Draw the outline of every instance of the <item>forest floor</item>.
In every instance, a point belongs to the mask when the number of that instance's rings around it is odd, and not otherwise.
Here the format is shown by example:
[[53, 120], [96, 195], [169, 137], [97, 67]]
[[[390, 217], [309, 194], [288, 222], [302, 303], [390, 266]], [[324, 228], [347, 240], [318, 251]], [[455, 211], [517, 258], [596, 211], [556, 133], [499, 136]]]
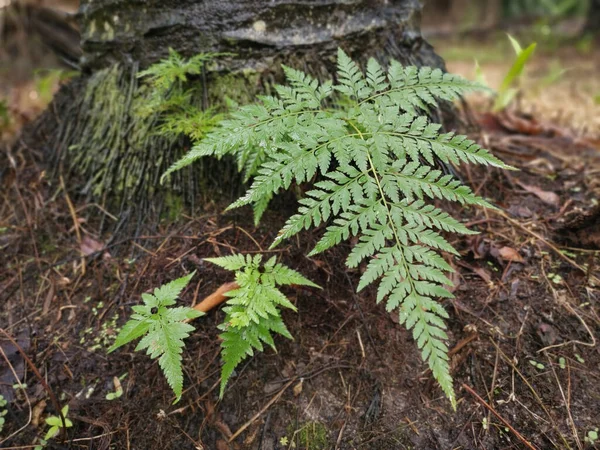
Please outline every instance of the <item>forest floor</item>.
[[[114, 240], [100, 230], [99, 217], [115, 219], [100, 206], [71, 198], [59, 184], [50, 182], [38, 157], [25, 148], [11, 154], [17, 130], [41, 109], [45, 85], [35, 81], [16, 86], [5, 96], [11, 123], [0, 121], [3, 131], [0, 179], [0, 327], [17, 345], [0, 335], [0, 393], [8, 401], [0, 448], [32, 449], [48, 429], [43, 419], [57, 412], [55, 404], [69, 405], [67, 440], [53, 439], [46, 448], [131, 449], [450, 449], [592, 449], [590, 438], [600, 426], [600, 245], [600, 112], [596, 96], [600, 95], [600, 48], [593, 46], [581, 52], [562, 46], [555, 55], [540, 52], [527, 74], [523, 98], [507, 114], [486, 114], [487, 99], [471, 99], [471, 135], [520, 172], [462, 168], [462, 176], [474, 190], [502, 208], [496, 212], [448, 206], [451, 212], [481, 234], [453, 239], [463, 258], [454, 260], [456, 299], [447, 302], [452, 368], [459, 402], [455, 413], [425, 370], [410, 334], [376, 301], [373, 290], [354, 294], [361, 270], [347, 271], [344, 264], [350, 243], [312, 259], [304, 256], [318, 237], [307, 234], [272, 253], [323, 288], [287, 290], [299, 311], [283, 315], [295, 340], [277, 340], [278, 354], [268, 350], [245, 361], [232, 377], [223, 400], [218, 400], [219, 346], [216, 326], [224, 316], [217, 310], [196, 321], [197, 330], [188, 340], [184, 354], [185, 392], [177, 406], [156, 362], [129, 346], [109, 355], [106, 351], [142, 293], [194, 270], [198, 273], [180, 298], [180, 304], [194, 304], [231, 278], [228, 274], [201, 259], [236, 252], [263, 254], [294, 205], [281, 200], [256, 229], [245, 213], [223, 213], [225, 202], [208, 203], [201, 212], [174, 222], [164, 220], [152, 234]], [[450, 69], [472, 78], [475, 56], [492, 86], [507, 70], [510, 58], [493, 44], [470, 42], [439, 47]], [[121, 398], [106, 399], [119, 385], [123, 391]], [[28, 367], [22, 349], [40, 376]]]

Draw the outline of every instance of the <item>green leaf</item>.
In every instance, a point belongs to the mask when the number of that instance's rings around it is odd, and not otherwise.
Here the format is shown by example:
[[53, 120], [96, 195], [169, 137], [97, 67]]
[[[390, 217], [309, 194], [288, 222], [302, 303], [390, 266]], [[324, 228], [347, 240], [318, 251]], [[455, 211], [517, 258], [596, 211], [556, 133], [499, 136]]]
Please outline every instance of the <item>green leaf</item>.
[[220, 335], [222, 351], [221, 355], [224, 362], [221, 374], [220, 397], [224, 395], [226, 386], [235, 369], [246, 357], [254, 355], [254, 350], [264, 351], [263, 342], [275, 350], [275, 343], [271, 333], [276, 333], [288, 338], [292, 338], [280, 315], [280, 308], [297, 309], [277, 287], [281, 285], [301, 285], [319, 288], [318, 286], [295, 271], [280, 263], [273, 257], [261, 265], [262, 255], [257, 255], [253, 258], [249, 255], [231, 255], [218, 258], [210, 258], [206, 260], [234, 272], [239, 288], [228, 292], [229, 299], [223, 309], [226, 313], [225, 322], [218, 327], [224, 332]]
[[62, 422], [60, 418], [56, 416], [51, 416], [47, 418], [46, 417], [45, 421], [48, 425], [58, 427], [62, 427]]
[[512, 36], [508, 35], [510, 41], [517, 56], [514, 62], [508, 71], [503, 80], [497, 94], [493, 109], [494, 112], [504, 109], [510, 102], [517, 92], [513, 87], [514, 83], [520, 78], [527, 63], [532, 56], [536, 48], [537, 44], [535, 43], [530, 44], [526, 49], [522, 49], [520, 45]]
[[132, 307], [135, 312], [127, 323], [123, 326], [114, 343], [109, 349], [109, 353], [135, 339], [142, 338], [136, 347], [136, 351], [146, 350], [148, 355], [154, 359], [158, 358], [159, 365], [176, 396], [175, 403], [179, 400], [182, 394], [183, 385], [182, 353], [184, 345], [184, 341], [195, 328], [184, 322], [189, 319], [200, 317], [203, 313], [192, 308], [186, 307], [169, 308], [189, 282], [195, 273], [195, 272], [170, 282], [154, 290], [154, 295], [148, 294], [141, 294], [145, 304]]
[[151, 324], [149, 321], [142, 320], [142, 321], [131, 319], [122, 327], [113, 345], [108, 349], [108, 353], [110, 353], [122, 346], [139, 338], [148, 332]]
[[60, 428], [57, 426], [52, 426], [47, 432], [44, 438], [46, 441], [51, 439], [56, 436], [59, 432]]

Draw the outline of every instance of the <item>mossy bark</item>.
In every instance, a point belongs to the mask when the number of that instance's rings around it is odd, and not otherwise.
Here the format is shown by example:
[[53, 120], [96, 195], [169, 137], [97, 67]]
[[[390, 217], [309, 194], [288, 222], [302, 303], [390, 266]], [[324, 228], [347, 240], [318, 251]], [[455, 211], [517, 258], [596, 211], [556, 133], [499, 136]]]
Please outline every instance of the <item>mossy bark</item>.
[[115, 212], [131, 210], [146, 215], [149, 210], [158, 211], [161, 202], [175, 193], [192, 202], [202, 190], [227, 187], [236, 190], [240, 187], [233, 168], [221, 163], [217, 166], [210, 163], [178, 173], [171, 181], [172, 186], [160, 187], [158, 181], [160, 174], [186, 151], [186, 142], [179, 138], [169, 139], [155, 135], [156, 117], [142, 117], [136, 111], [148, 93], [136, 76], [138, 71], [166, 56], [171, 47], [186, 57], [202, 52], [228, 52], [205, 68], [200, 80], [204, 89], [200, 100], [204, 107], [213, 105], [228, 96], [242, 103], [250, 101], [259, 93], [268, 92], [273, 84], [282, 80], [281, 63], [309, 72], [320, 79], [330, 78], [334, 72], [336, 49], [341, 46], [352, 58], [364, 63], [371, 56], [384, 64], [393, 58], [405, 64], [443, 67], [443, 62], [421, 36], [419, 29], [420, 4], [418, 0], [233, 0], [225, 2], [202, 0], [82, 0], [79, 13], [83, 53], [81, 76], [60, 90], [53, 104], [28, 136], [29, 146], [44, 141], [48, 160], [54, 171], [74, 175], [69, 184]]

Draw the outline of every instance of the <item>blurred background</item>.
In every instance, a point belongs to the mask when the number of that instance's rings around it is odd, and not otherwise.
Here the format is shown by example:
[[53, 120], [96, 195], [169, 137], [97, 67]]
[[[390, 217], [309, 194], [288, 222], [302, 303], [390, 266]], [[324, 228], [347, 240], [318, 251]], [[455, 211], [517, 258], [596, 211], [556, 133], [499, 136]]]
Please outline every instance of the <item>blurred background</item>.
[[[509, 33], [523, 50], [535, 43], [533, 51], [526, 57], [520, 74], [510, 85], [502, 100], [521, 111], [572, 129], [578, 133], [597, 136], [600, 132], [600, 51], [597, 44], [600, 27], [600, 0], [481, 0], [476, 2], [465, 0], [423, 0], [422, 33], [446, 61], [448, 70], [482, 82], [496, 90], [501, 88], [518, 56]], [[80, 55], [79, 39], [75, 18], [78, 0], [0, 0], [0, 128], [2, 136], [11, 135], [25, 122], [30, 120], [46, 106], [60, 83], [77, 73], [77, 61]], [[490, 96], [480, 96], [471, 100], [475, 108], [494, 108]]]

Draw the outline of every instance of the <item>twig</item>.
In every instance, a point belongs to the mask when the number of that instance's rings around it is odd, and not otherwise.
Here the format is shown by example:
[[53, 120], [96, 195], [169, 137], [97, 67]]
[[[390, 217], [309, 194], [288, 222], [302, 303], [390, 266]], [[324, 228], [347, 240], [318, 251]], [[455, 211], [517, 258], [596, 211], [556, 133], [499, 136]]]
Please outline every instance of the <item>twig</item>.
[[526, 447], [532, 450], [538, 450], [528, 441], [505, 420], [500, 414], [496, 412], [492, 406], [491, 406], [482, 398], [470, 387], [464, 383], [462, 383], [462, 387], [466, 390], [472, 395], [484, 406], [499, 420], [523, 443]]
[[[552, 250], [561, 258], [585, 274], [587, 274], [587, 270], [581, 266], [575, 261], [560, 251], [560, 249], [558, 248], [543, 237], [535, 232], [527, 228], [521, 224], [517, 221], [509, 217], [504, 211], [500, 210], [490, 210], [499, 215], [511, 223], [542, 242], [546, 245]], [[597, 277], [593, 276], [594, 280], [600, 282]]]
[[203, 312], [207, 312], [214, 308], [225, 301], [228, 298], [225, 294], [228, 292], [239, 288], [239, 285], [235, 282], [230, 282], [222, 285], [215, 291], [193, 307], [196, 310]]
[[231, 437], [228, 442], [232, 442], [255, 421], [263, 414], [275, 403], [276, 403], [283, 394], [298, 378], [294, 378], [287, 383], [265, 406], [248, 421], [237, 430]]
[[564, 391], [560, 382], [553, 364], [549, 357], [547, 352], [543, 352], [553, 373], [554, 377], [556, 381], [567, 412], [568, 418], [568, 422], [571, 428], [575, 441], [579, 450], [584, 449], [578, 436], [577, 429], [571, 413], [570, 403], [565, 396]]
[[86, 270], [86, 260], [83, 256], [83, 253], [81, 249], [82, 242], [82, 238], [76, 211], [74, 206], [70, 198], [66, 189], [64, 181], [62, 175], [59, 178], [61, 187], [64, 193], [68, 208], [72, 218], [75, 231], [80, 251], [82, 255], [81, 259], [82, 269], [82, 274], [85, 274]]
[[14, 368], [1, 346], [0, 347], [0, 352], [5, 360], [17, 383], [22, 390], [24, 394], [28, 404], [29, 414], [27, 423], [17, 430], [8, 436], [2, 439], [0, 443], [1, 444], [7, 441], [18, 434], [23, 430], [31, 423], [32, 419], [32, 412], [31, 403], [28, 395], [21, 381]]

